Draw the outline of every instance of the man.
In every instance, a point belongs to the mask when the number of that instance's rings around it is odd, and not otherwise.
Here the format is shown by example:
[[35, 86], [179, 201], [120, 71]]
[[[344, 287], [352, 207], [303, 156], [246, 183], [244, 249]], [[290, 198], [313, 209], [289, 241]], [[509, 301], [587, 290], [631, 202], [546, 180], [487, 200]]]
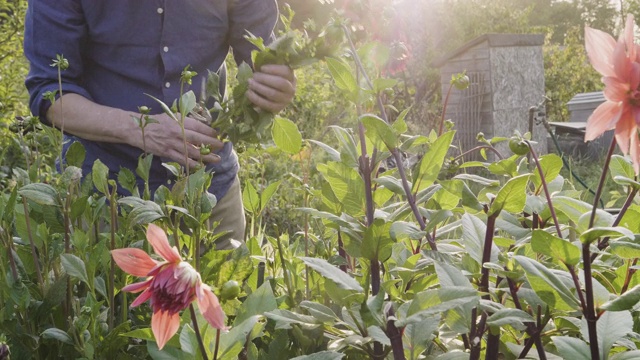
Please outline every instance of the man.
[[[160, 107], [147, 94], [170, 104], [180, 96], [180, 78], [182, 70], [188, 65], [198, 74], [192, 81], [196, 94], [208, 70], [224, 72], [224, 60], [231, 46], [236, 61], [251, 63], [251, 52], [254, 48], [244, 37], [248, 32], [270, 40], [279, 13], [274, 0], [30, 0], [25, 27], [25, 54], [31, 65], [26, 85], [30, 93], [30, 106], [32, 113], [46, 123], [63, 129], [68, 138], [65, 148], [73, 141], [81, 141], [87, 152], [82, 173], [89, 173], [95, 160], [99, 159], [110, 168], [110, 176], [115, 177], [122, 166], [134, 171], [143, 146], [141, 131], [131, 118], [142, 105], [152, 109], [159, 124], [150, 124], [145, 130], [145, 149], [154, 155], [150, 176], [150, 186], [153, 191], [172, 179], [160, 161], [174, 161], [186, 166], [181, 129], [178, 124], [160, 111]], [[228, 231], [233, 239], [242, 240], [244, 236], [244, 220], [240, 189], [237, 178], [238, 160], [231, 144], [219, 141], [216, 131], [192, 118], [185, 118], [185, 125], [188, 148], [188, 165], [192, 168], [201, 160], [215, 173], [210, 190], [219, 200], [212, 214], [213, 220], [220, 221], [219, 230]], [[254, 104], [266, 111], [278, 112], [292, 101], [295, 91], [295, 78], [291, 69], [282, 65], [267, 65], [255, 71], [247, 96]], [[46, 92], [58, 90], [58, 71], [50, 65], [59, 53], [69, 61], [69, 68], [62, 72], [62, 96], [52, 105], [43, 96]], [[208, 145], [215, 151], [202, 156], [197, 146]]]

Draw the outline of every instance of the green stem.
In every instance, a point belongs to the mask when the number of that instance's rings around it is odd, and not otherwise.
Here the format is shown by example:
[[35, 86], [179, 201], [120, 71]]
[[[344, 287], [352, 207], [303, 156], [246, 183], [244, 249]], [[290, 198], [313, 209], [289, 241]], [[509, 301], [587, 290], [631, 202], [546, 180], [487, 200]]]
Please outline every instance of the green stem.
[[[196, 313], [192, 302], [189, 306], [190, 313], [195, 334], [199, 347], [201, 353], [204, 360], [208, 360], [206, 349], [199, 328], [197, 321]], [[218, 342], [219, 339], [217, 337], [216, 344], [216, 354], [214, 354], [214, 360], [217, 354]], [[219, 335], [219, 329], [217, 329]]]
[[525, 140], [525, 141], [529, 148], [532, 157], [535, 162], [543, 187], [548, 204], [550, 212], [554, 221], [558, 237], [562, 238], [562, 234], [560, 226], [554, 207], [552, 203], [551, 197], [544, 174], [544, 172], [542, 168], [538, 157], [533, 147], [529, 141]]
[[[109, 287], [108, 291], [109, 299], [109, 310], [108, 325], [110, 330], [114, 329], [115, 311], [115, 261], [111, 260], [110, 264], [109, 279]], [[116, 196], [116, 191], [114, 187], [112, 194], [110, 194], [110, 215], [111, 219], [110, 234], [110, 250], [116, 249], [116, 237], [115, 235], [117, 230], [116, 225], [117, 221]]]
[[583, 252], [584, 279], [585, 283], [586, 301], [586, 308], [582, 310], [587, 322], [591, 355], [591, 360], [599, 360], [600, 357], [597, 336], [597, 318], [595, 312], [594, 296], [591, 272], [590, 249], [590, 243], [585, 243], [582, 248]]
[[[32, 256], [35, 268], [39, 286], [41, 290], [43, 295], [45, 290], [43, 278], [41, 271], [40, 266], [39, 260], [36, 248], [31, 229], [30, 222], [29, 210], [26, 197], [22, 196], [23, 207], [24, 209], [25, 221], [31, 249]], [[67, 299], [68, 301], [71, 299]]]
[[597, 205], [601, 196], [607, 176], [607, 173], [609, 166], [611, 158], [615, 149], [616, 143], [615, 136], [612, 140], [604, 163], [599, 182], [594, 199], [594, 205], [593, 205], [589, 223], [589, 228], [593, 227], [597, 210]]

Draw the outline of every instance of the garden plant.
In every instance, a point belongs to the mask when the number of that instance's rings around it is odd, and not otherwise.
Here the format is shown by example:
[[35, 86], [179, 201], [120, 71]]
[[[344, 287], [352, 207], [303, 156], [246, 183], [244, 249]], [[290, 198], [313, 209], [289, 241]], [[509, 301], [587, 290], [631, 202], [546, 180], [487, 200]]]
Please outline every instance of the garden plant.
[[[213, 175], [202, 168], [183, 169], [175, 163], [164, 164], [178, 178], [171, 188], [162, 186], [153, 194], [135, 186], [135, 175], [126, 169], [110, 180], [106, 166], [97, 160], [90, 174], [80, 174], [85, 150], [75, 143], [64, 156], [59, 175], [43, 170], [36, 134], [47, 138], [56, 153], [62, 147], [60, 134], [40, 127], [37, 119], [25, 117], [15, 124], [26, 168], [15, 167], [0, 196], [0, 359], [63, 358], [100, 359], [274, 359], [323, 360], [346, 359], [634, 359], [640, 358], [640, 283], [637, 260], [640, 255], [640, 207], [637, 201], [640, 148], [637, 125], [640, 78], [640, 47], [634, 42], [632, 17], [618, 41], [601, 31], [586, 27], [586, 48], [592, 64], [603, 76], [607, 99], [588, 123], [587, 139], [593, 139], [612, 127], [616, 130], [593, 203], [584, 201], [585, 193], [560, 175], [563, 160], [556, 154], [538, 155], [528, 133], [507, 138], [479, 138], [479, 146], [469, 150], [455, 146], [455, 122], [440, 117], [437, 126], [427, 134], [410, 134], [406, 119], [411, 109], [397, 109], [386, 102], [400, 80], [383, 76], [379, 60], [390, 55], [381, 44], [356, 42], [349, 21], [336, 20], [313, 35], [289, 30], [268, 47], [255, 37], [255, 62], [321, 67], [329, 73], [338, 102], [353, 110], [352, 127], [332, 125], [322, 139], [305, 138], [292, 120], [255, 111], [243, 96], [252, 68], [240, 65], [236, 83], [228, 100], [219, 95], [216, 75], [211, 75], [205, 91], [216, 102], [210, 119], [205, 100], [186, 90], [173, 105], [157, 104], [179, 124], [188, 115], [200, 114], [254, 157], [252, 179], [244, 184], [243, 199], [249, 220], [247, 239], [235, 250], [215, 250], [215, 226], [208, 217], [217, 200], [206, 191]], [[277, 197], [299, 200], [289, 221], [298, 221], [298, 227], [271, 228]], [[605, 182], [613, 183], [627, 199], [616, 211], [599, 207]], [[264, 176], [267, 156], [291, 164], [279, 180]], [[140, 156], [136, 174], [148, 182], [152, 154]], [[155, 126], [148, 109], [140, 108], [139, 127]], [[460, 74], [451, 77], [451, 88], [469, 87], [467, 76]], [[62, 54], [51, 62], [61, 73], [69, 66]], [[186, 63], [181, 82], [185, 88], [193, 75]], [[480, 152], [484, 161], [464, 161], [471, 152]], [[509, 154], [495, 148], [499, 142], [509, 142]], [[117, 196], [117, 186], [129, 191], [131, 196]], [[624, 155], [613, 154], [617, 144]]]

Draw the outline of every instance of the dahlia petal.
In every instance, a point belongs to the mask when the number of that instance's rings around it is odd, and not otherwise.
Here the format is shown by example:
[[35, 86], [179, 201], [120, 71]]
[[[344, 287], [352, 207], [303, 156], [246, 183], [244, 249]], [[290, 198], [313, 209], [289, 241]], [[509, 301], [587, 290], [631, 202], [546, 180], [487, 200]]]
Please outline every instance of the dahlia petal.
[[134, 276], [143, 277], [147, 275], [158, 263], [150, 257], [147, 253], [142, 250], [134, 248], [125, 248], [123, 249], [116, 249], [111, 251], [112, 256], [117, 265], [124, 271]]
[[632, 62], [636, 60], [637, 52], [634, 41], [634, 19], [633, 15], [629, 14], [628, 13], [625, 25], [624, 34], [624, 39], [627, 49], [629, 58]]
[[134, 300], [130, 306], [131, 307], [136, 307], [147, 301], [153, 294], [152, 288], [148, 288], [143, 292]]
[[197, 287], [196, 291], [198, 304], [199, 309], [203, 316], [212, 327], [219, 329], [226, 330], [225, 321], [225, 315], [221, 307], [217, 298], [209, 286], [205, 284], [202, 284]]
[[148, 288], [151, 283], [153, 279], [148, 279], [148, 280], [141, 282], [131, 284], [124, 287], [120, 290], [127, 292], [136, 293]]
[[616, 125], [615, 129], [615, 133], [616, 141], [624, 155], [629, 154], [630, 142], [632, 137], [636, 136], [637, 128], [633, 114], [629, 109], [625, 109], [622, 114], [620, 119]]
[[636, 176], [640, 174], [640, 140], [639, 142], [638, 137], [637, 128], [636, 130], [632, 136], [631, 135], [630, 153], [633, 165], [635, 172]]
[[585, 141], [590, 141], [602, 135], [604, 132], [613, 128], [620, 118], [622, 111], [622, 106], [618, 103], [606, 101], [598, 106], [591, 116], [589, 117], [586, 128]]
[[629, 81], [631, 90], [632, 89], [638, 89], [639, 86], [640, 88], [640, 63], [636, 62], [631, 63], [630, 77], [630, 81]]
[[161, 350], [174, 334], [175, 335], [180, 325], [180, 319], [178, 313], [171, 314], [167, 311], [157, 311], [152, 316], [151, 327], [159, 349]]
[[182, 260], [178, 251], [176, 247], [171, 247], [169, 243], [165, 232], [158, 226], [153, 224], [149, 224], [147, 231], [147, 239], [151, 244], [154, 249], [155, 253], [159, 255], [167, 261], [170, 262], [179, 262]]
[[606, 99], [614, 102], [618, 102], [625, 101], [628, 97], [628, 93], [631, 85], [627, 82], [622, 81], [616, 77], [603, 77], [602, 81], [605, 85], [604, 94]]
[[615, 74], [611, 57], [612, 57], [616, 43], [615, 39], [610, 35], [600, 30], [594, 29], [587, 26], [585, 28], [585, 46], [590, 61], [593, 67], [600, 73], [605, 76], [615, 76]]
[[617, 77], [625, 80], [629, 78], [629, 73], [631, 69], [631, 63], [629, 59], [623, 37], [621, 36], [614, 49], [611, 60], [610, 60], [613, 64], [614, 71]]

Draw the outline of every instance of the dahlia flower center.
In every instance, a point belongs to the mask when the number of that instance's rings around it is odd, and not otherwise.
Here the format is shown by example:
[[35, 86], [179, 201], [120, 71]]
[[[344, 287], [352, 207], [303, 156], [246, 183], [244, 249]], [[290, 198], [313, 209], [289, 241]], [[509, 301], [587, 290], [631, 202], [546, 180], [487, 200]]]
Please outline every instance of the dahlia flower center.
[[168, 311], [170, 314], [177, 313], [183, 310], [195, 299], [196, 293], [196, 284], [200, 281], [200, 277], [197, 271], [187, 262], [181, 262], [178, 264], [169, 264], [158, 273], [154, 278], [150, 286], [152, 291], [151, 302], [150, 302], [154, 312], [161, 311]]

